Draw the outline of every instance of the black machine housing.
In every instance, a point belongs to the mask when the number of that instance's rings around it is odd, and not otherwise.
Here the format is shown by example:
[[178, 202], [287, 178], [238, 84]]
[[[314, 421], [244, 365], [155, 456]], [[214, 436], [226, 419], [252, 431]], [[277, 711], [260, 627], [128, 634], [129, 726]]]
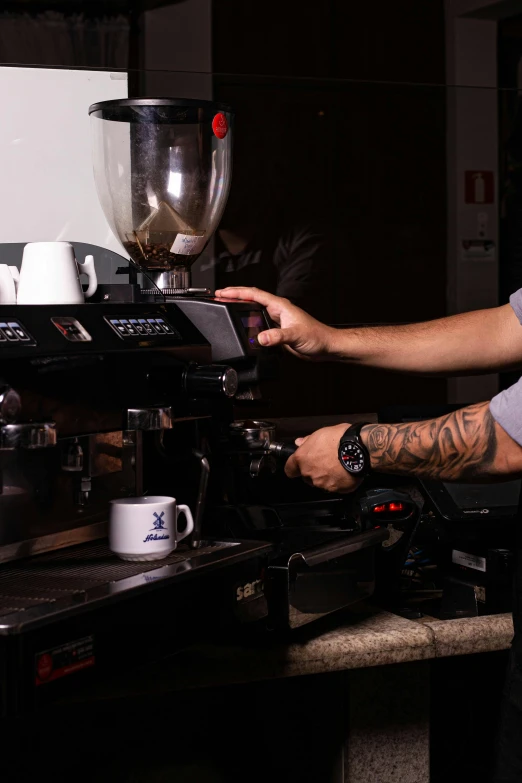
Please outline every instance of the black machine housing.
[[[373, 594], [376, 584], [376, 554], [384, 549], [396, 513], [374, 513], [384, 500], [365, 491], [350, 500], [328, 497], [300, 482], [290, 482], [269, 442], [253, 455], [231, 437], [231, 425], [259, 395], [263, 381], [277, 376], [277, 356], [259, 347], [256, 336], [270, 324], [264, 309], [254, 303], [190, 298], [134, 302], [107, 301], [82, 305], [0, 306], [0, 353], [2, 360], [0, 415], [0, 717], [24, 714], [120, 671], [158, 659], [204, 635], [215, 636], [232, 627], [289, 631]], [[194, 509], [198, 534], [158, 563], [125, 563], [115, 558], [106, 541], [108, 506], [111, 498], [146, 494], [170, 495]], [[409, 507], [401, 520], [409, 529], [418, 510]], [[393, 561], [394, 546], [387, 549], [388, 572]], [[251, 471], [253, 463], [267, 470]]]
[[[226, 366], [213, 363], [211, 345], [175, 302], [109, 303], [81, 305], [0, 306], [0, 354], [2, 358], [0, 409], [0, 717], [25, 713], [73, 688], [186, 644], [200, 631], [212, 633], [213, 617], [233, 612], [233, 583], [242, 581], [245, 560], [264, 564], [271, 547], [266, 542], [199, 540], [197, 549], [182, 545], [165, 560], [155, 563], [123, 563], [110, 553], [106, 542], [108, 505], [112, 498], [146, 493], [167, 465], [159, 494], [169, 494], [196, 507], [201, 465], [199, 453], [216, 422], [226, 428], [232, 410], [226, 387]], [[225, 342], [233, 347], [231, 359], [242, 369], [255, 362], [256, 350], [241, 322], [242, 313], [264, 312], [252, 305], [215, 305], [235, 333], [235, 342], [221, 329]], [[172, 473], [173, 464], [184, 468]]]
[[[426, 538], [433, 562], [437, 564], [440, 575], [442, 598], [437, 614], [444, 618], [452, 618], [508, 612], [512, 610], [512, 580], [514, 568], [516, 530], [519, 513], [519, 499], [522, 482], [518, 480], [494, 484], [449, 483], [438, 480], [422, 480], [417, 483], [424, 497], [423, 517], [419, 532]], [[419, 421], [441, 416], [463, 405], [447, 406], [414, 406], [389, 408], [380, 412], [379, 420], [384, 422]]]

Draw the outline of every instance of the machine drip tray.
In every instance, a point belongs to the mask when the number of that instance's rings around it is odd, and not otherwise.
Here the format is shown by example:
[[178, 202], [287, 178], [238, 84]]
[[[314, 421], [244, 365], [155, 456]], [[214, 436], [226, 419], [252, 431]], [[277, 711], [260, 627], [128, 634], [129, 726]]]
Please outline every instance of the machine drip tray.
[[4, 565], [0, 569], [0, 635], [18, 633], [23, 626], [43, 624], [56, 615], [76, 613], [88, 605], [121, 597], [125, 594], [149, 587], [154, 583], [188, 577], [204, 568], [219, 567], [247, 558], [269, 548], [265, 542], [204, 541], [198, 550], [182, 544], [168, 557], [158, 561], [132, 562], [120, 560], [110, 550], [106, 542], [88, 543]]

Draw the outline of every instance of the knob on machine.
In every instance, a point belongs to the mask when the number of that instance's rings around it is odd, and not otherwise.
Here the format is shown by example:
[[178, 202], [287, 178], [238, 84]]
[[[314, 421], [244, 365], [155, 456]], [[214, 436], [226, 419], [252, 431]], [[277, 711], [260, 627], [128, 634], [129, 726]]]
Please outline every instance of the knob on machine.
[[207, 398], [223, 396], [228, 398], [232, 398], [236, 395], [238, 388], [238, 377], [237, 373], [233, 368], [219, 365], [204, 365], [191, 367], [185, 372], [185, 387], [186, 391], [190, 396]]

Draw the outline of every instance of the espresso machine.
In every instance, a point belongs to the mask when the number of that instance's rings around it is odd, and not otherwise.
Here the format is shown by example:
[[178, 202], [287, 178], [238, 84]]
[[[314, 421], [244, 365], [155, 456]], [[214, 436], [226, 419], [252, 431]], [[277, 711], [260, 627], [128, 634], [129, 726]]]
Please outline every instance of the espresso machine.
[[[266, 310], [253, 303], [217, 300], [207, 290], [192, 287], [191, 269], [219, 223], [231, 180], [233, 113], [227, 105], [193, 101], [145, 98], [101, 102], [90, 107], [94, 148], [94, 173], [98, 195], [109, 224], [129, 255], [128, 284], [101, 287], [98, 296], [107, 301], [163, 301], [168, 309], [174, 303], [210, 342], [213, 362], [227, 362], [237, 371], [238, 381], [233, 405], [221, 405], [210, 424], [201, 427], [208, 452], [204, 458], [213, 463], [208, 491], [206, 530], [233, 538], [269, 540], [274, 547], [268, 568], [254, 569], [245, 584], [236, 585], [236, 612], [243, 622], [267, 617], [269, 627], [295, 628], [371, 594], [375, 585], [374, 552], [389, 536], [381, 514], [378, 525], [371, 512], [362, 513], [360, 498], [333, 500], [299, 482], [291, 482], [282, 474], [285, 461], [295, 449], [294, 443], [280, 443], [273, 424], [248, 418], [248, 402], [262, 403], [263, 382], [277, 377], [277, 355], [260, 347], [256, 336], [271, 324]], [[416, 518], [416, 506], [403, 497], [395, 511], [385, 506], [390, 521]]]
[[[412, 526], [418, 511], [408, 497], [374, 487], [351, 498], [333, 498], [284, 476], [284, 462], [296, 447], [281, 439], [271, 423], [248, 418], [250, 401], [259, 403], [263, 381], [277, 376], [277, 355], [260, 347], [256, 336], [271, 325], [266, 311], [256, 303], [216, 300], [208, 291], [192, 288], [190, 269], [207, 244], [220, 219], [230, 186], [233, 115], [229, 108], [209, 102], [168, 99], [125, 99], [92, 105], [95, 183], [107, 220], [130, 257], [127, 283], [98, 286], [97, 301], [71, 305], [0, 305], [0, 649], [0, 718], [27, 713], [89, 683], [140, 663], [158, 660], [203, 634], [217, 634], [225, 627], [292, 630], [374, 593], [376, 555], [389, 538], [389, 525]], [[122, 562], [107, 547], [107, 521], [110, 500], [146, 494], [169, 495], [194, 509], [195, 532], [164, 561]]]

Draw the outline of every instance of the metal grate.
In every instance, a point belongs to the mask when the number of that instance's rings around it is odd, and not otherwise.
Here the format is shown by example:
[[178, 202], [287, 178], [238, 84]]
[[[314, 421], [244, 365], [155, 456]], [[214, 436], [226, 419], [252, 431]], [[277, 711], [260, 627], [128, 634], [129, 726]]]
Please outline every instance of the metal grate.
[[160, 567], [184, 561], [195, 555], [202, 555], [216, 551], [226, 545], [212, 545], [196, 550], [180, 547], [168, 557], [160, 561], [138, 562], [128, 562], [120, 560], [110, 550], [105, 542], [91, 542], [85, 544], [9, 564], [0, 568], [0, 616], [27, 609], [38, 604], [52, 602], [58, 598], [68, 595], [81, 593], [94, 586], [117, 581], [154, 570]]
[[2, 596], [0, 599], [0, 617], [11, 613], [23, 611], [26, 609], [31, 608], [37, 605], [48, 603], [52, 603], [55, 599], [40, 599], [15, 596]]
[[187, 296], [191, 294], [190, 289], [186, 288], [165, 288], [163, 289], [146, 289], [141, 291], [142, 295], [146, 296], [165, 297], [170, 297]]

